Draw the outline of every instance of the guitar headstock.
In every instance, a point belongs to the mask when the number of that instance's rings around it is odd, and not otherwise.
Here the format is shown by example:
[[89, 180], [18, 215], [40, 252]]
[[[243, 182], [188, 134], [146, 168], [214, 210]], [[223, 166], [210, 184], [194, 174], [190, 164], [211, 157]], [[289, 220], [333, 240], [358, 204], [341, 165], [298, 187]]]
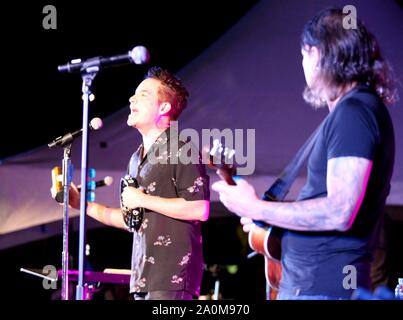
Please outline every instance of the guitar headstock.
[[232, 177], [236, 174], [236, 170], [235, 166], [234, 161], [235, 150], [224, 146], [218, 139], [214, 139], [212, 148], [207, 147], [204, 151], [206, 154], [208, 161], [208, 166], [213, 169], [215, 169], [217, 174], [230, 185], [236, 185], [236, 183]]

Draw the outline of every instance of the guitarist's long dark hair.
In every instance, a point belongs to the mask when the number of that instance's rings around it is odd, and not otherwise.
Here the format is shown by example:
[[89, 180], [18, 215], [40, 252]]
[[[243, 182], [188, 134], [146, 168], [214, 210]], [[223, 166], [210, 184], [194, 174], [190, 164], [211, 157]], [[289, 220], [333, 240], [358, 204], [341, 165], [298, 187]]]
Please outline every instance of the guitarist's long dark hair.
[[398, 99], [396, 84], [391, 67], [382, 57], [379, 46], [374, 36], [370, 33], [362, 22], [358, 18], [356, 28], [349, 29], [344, 27], [343, 23], [346, 16], [341, 9], [331, 8], [322, 11], [308, 22], [304, 27], [301, 38], [301, 47], [318, 47], [320, 54], [319, 70], [314, 85], [310, 88], [306, 88], [304, 92], [304, 98], [307, 102], [315, 107], [320, 107], [324, 101], [322, 93], [325, 87], [330, 100], [335, 100], [346, 87], [354, 83], [368, 85], [375, 91], [385, 104], [394, 104]]

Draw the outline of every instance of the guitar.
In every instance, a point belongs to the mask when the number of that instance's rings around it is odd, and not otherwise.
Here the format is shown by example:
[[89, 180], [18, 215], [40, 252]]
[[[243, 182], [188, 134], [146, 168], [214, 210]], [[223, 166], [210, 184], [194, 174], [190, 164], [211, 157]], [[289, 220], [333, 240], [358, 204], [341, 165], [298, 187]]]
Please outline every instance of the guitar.
[[[141, 207], [133, 209], [127, 207], [123, 205], [123, 201], [122, 196], [120, 196], [120, 205], [122, 213], [123, 218], [126, 225], [131, 232], [138, 231], [142, 223], [143, 218], [144, 214], [144, 208]], [[139, 188], [139, 184], [135, 178], [129, 175], [124, 176], [126, 177], [121, 178], [120, 185], [120, 195], [122, 195], [125, 188], [129, 186], [132, 187]]]
[[[274, 301], [277, 297], [282, 270], [280, 259], [281, 259], [281, 240], [282, 230], [278, 228], [261, 221], [255, 221], [249, 233], [248, 238], [249, 246], [256, 252], [263, 255], [265, 259], [265, 275], [268, 286], [268, 293], [267, 298]], [[213, 147], [209, 150], [205, 149], [204, 153], [208, 155], [207, 162], [209, 167], [215, 170], [219, 177], [230, 185], [236, 185], [234, 178], [236, 171], [233, 159], [232, 159], [235, 154], [235, 150], [231, 150], [226, 147], [224, 147], [217, 139], [213, 141]], [[266, 193], [263, 198], [265, 201], [273, 201]]]

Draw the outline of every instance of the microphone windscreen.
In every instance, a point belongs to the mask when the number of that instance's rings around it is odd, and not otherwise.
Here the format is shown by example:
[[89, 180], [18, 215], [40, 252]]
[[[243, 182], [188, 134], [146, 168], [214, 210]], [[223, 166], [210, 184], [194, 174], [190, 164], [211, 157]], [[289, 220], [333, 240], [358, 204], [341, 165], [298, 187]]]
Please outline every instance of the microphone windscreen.
[[93, 130], [97, 130], [103, 127], [103, 123], [101, 119], [97, 117], [98, 118], [93, 118], [90, 123], [90, 128]]
[[147, 49], [143, 46], [135, 46], [130, 52], [130, 57], [135, 64], [144, 64], [148, 62], [150, 58], [150, 55]]
[[104, 178], [104, 182], [106, 186], [108, 186], [112, 185], [113, 182], [113, 178], [111, 176], [107, 176]]

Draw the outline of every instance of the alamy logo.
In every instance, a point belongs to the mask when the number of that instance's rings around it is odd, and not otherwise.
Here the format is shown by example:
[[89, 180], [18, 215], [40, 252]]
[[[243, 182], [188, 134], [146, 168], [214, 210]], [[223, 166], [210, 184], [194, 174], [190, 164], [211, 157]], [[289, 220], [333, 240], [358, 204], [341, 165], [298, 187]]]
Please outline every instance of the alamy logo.
[[[167, 137], [165, 133], [160, 136], [157, 140], [158, 144], [148, 155], [148, 162], [152, 164], [165, 164], [169, 162], [172, 164], [182, 163], [180, 164], [198, 164], [200, 160], [199, 157], [199, 152], [203, 152], [204, 147], [211, 145], [211, 140], [216, 141], [223, 141], [225, 146], [229, 149], [235, 150], [235, 156], [228, 160], [228, 164], [236, 164], [236, 171], [237, 175], [249, 175], [254, 173], [255, 167], [255, 129], [236, 129], [233, 131], [228, 128], [221, 130], [216, 128], [210, 129], [202, 129], [201, 135], [194, 129], [188, 128], [178, 132], [178, 121], [171, 121], [169, 130], [170, 140], [169, 147], [167, 144]], [[201, 161], [204, 165], [209, 163], [207, 157], [202, 157]], [[187, 141], [180, 148], [179, 141]]]
[[357, 271], [355, 266], [351, 265], [347, 265], [343, 267], [343, 274], [348, 274], [343, 278], [343, 282], [342, 284], [344, 289], [348, 290], [353, 289], [357, 289]]
[[43, 274], [47, 277], [43, 279], [42, 284], [43, 288], [46, 290], [53, 289], [57, 289], [57, 280], [58, 276], [56, 267], [52, 265], [45, 265], [43, 269]]
[[43, 19], [42, 21], [42, 25], [45, 30], [47, 30], [51, 29], [56, 30], [57, 28], [57, 11], [55, 6], [51, 5], [47, 5], [43, 7], [42, 13], [45, 14], [46, 14]]
[[357, 10], [355, 6], [351, 5], [347, 5], [343, 7], [343, 14], [345, 15], [343, 18], [343, 28], [346, 29], [357, 29]]

